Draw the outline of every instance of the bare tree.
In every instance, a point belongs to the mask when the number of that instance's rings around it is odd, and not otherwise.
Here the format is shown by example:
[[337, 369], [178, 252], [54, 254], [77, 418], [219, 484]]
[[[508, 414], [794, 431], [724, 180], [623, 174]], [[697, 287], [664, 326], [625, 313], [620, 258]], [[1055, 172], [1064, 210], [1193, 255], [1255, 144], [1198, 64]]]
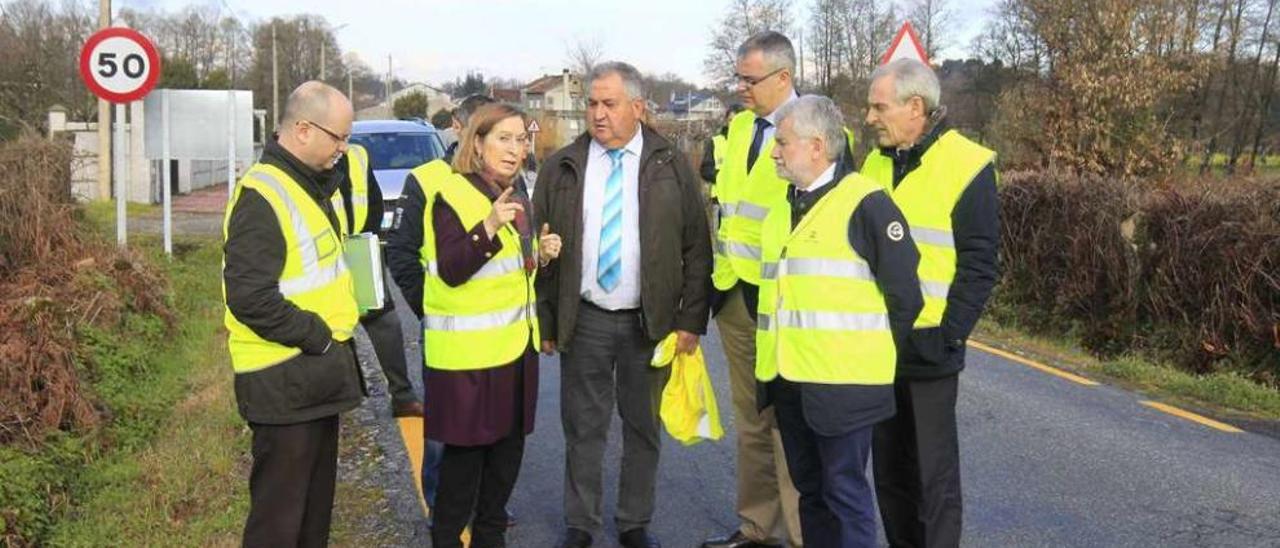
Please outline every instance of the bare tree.
[[816, 0], [811, 9], [809, 25], [809, 45], [817, 88], [825, 95], [831, 96], [834, 91], [833, 86], [837, 78], [845, 69], [849, 43], [844, 25], [846, 12], [848, 8], [848, 0]]
[[66, 107], [73, 119], [89, 120], [96, 117], [96, 103], [78, 76], [78, 53], [82, 44], [96, 28], [96, 14], [82, 3], [69, 0], [58, 3], [35, 0], [18, 0], [0, 3], [0, 138], [7, 138], [22, 128], [34, 130], [43, 129], [48, 108], [56, 104]]
[[600, 39], [596, 38], [585, 39], [580, 37], [572, 43], [567, 45], [565, 53], [567, 66], [573, 72], [584, 75], [588, 73], [603, 59], [604, 53], [603, 45]]
[[949, 0], [910, 0], [907, 5], [907, 15], [912, 24], [919, 33], [926, 53], [930, 59], [934, 59], [938, 53], [946, 44], [943, 38], [951, 29], [955, 14], [949, 6]]
[[723, 17], [713, 30], [708, 53], [704, 60], [704, 72], [713, 78], [719, 86], [725, 87], [730, 84], [735, 68], [737, 47], [750, 35], [763, 30], [773, 30], [787, 34], [792, 30], [791, 0], [732, 0], [727, 8]]

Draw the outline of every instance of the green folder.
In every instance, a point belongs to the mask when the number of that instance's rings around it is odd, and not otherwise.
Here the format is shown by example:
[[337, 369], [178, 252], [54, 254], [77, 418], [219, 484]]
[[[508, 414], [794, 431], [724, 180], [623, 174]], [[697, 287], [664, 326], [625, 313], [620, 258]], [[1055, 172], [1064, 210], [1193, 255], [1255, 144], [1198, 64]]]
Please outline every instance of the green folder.
[[385, 293], [381, 251], [377, 234], [354, 234], [347, 238], [344, 245], [344, 258], [352, 277], [357, 305], [361, 315], [370, 310], [380, 309], [383, 305]]

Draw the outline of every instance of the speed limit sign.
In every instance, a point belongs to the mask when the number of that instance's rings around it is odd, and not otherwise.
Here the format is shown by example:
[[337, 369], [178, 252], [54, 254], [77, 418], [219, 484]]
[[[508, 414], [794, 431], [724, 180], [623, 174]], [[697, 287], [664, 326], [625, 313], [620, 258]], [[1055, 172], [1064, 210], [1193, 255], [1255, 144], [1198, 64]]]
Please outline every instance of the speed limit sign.
[[160, 57], [151, 41], [136, 30], [118, 27], [104, 29], [94, 34], [86, 42], [80, 54], [80, 75], [93, 93], [100, 98], [115, 103], [126, 103], [140, 99], [154, 88], [161, 71]]

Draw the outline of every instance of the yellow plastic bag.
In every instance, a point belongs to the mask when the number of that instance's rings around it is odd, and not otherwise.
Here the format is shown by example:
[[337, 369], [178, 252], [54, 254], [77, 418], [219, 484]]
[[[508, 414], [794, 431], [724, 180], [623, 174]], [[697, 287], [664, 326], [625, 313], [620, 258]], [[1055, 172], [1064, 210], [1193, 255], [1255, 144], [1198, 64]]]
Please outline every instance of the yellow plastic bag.
[[672, 370], [669, 381], [663, 391], [660, 410], [660, 416], [669, 434], [684, 445], [692, 445], [705, 440], [720, 440], [723, 436], [716, 400], [700, 346], [691, 354], [676, 354], [676, 333], [671, 333], [656, 347], [651, 365], [656, 368], [671, 366]]

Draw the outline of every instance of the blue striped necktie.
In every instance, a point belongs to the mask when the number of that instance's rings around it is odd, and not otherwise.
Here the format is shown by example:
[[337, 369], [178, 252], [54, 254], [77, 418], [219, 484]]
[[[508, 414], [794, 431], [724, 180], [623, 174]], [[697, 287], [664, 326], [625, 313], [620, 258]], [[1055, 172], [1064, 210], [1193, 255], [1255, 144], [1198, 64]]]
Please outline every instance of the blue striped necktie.
[[622, 182], [623, 174], [622, 154], [626, 153], [624, 149], [615, 149], [607, 151], [612, 163], [611, 171], [605, 185], [598, 253], [597, 272], [597, 280], [600, 287], [610, 293], [619, 285], [621, 276], [622, 248], [621, 240], [623, 205], [623, 186]]

